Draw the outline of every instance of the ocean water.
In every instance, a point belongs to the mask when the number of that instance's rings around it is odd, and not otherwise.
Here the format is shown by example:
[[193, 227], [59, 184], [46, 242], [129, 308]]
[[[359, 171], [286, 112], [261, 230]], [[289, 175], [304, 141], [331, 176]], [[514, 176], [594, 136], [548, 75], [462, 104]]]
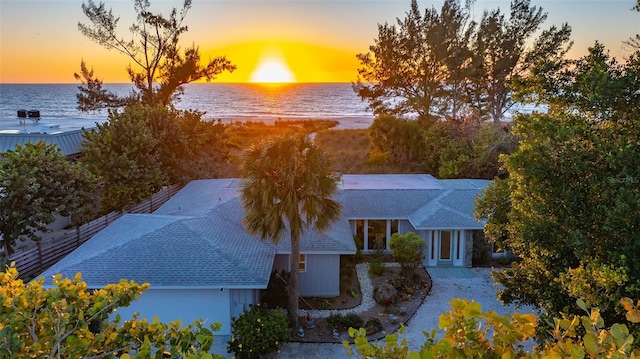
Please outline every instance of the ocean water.
[[[219, 119], [227, 123], [237, 121], [263, 121], [268, 123], [279, 118], [284, 119], [337, 119], [341, 124], [336, 128], [365, 128], [369, 126], [374, 117], [353, 90], [350, 83], [318, 83], [269, 85], [259, 84], [197, 83], [184, 86], [185, 91], [176, 107], [180, 109], [190, 109], [204, 112], [203, 119]], [[82, 112], [77, 109], [76, 95], [79, 91], [77, 84], [0, 84], [0, 128], [3, 121], [15, 121], [18, 110], [39, 110], [43, 121], [54, 120], [58, 123], [65, 119], [83, 119], [101, 122], [107, 119], [107, 111]], [[504, 115], [504, 120], [510, 121], [516, 111], [527, 113], [534, 111], [546, 111], [545, 107], [517, 104]], [[122, 95], [127, 94], [133, 87], [129, 84], [105, 84], [106, 88]]]
[[[184, 86], [185, 90], [180, 102], [176, 103], [176, 108], [198, 110], [205, 113], [204, 119], [221, 119], [226, 122], [233, 121], [287, 119], [335, 119], [343, 122], [373, 120], [373, 115], [352, 89], [350, 83], [320, 83], [268, 85], [253, 84], [198, 83]], [[0, 84], [0, 121], [16, 119], [18, 110], [39, 110], [43, 120], [60, 120], [66, 118], [93, 119], [106, 119], [107, 111], [91, 112], [82, 112], [77, 110], [76, 95], [78, 91], [78, 84]], [[131, 89], [131, 84], [106, 84], [105, 87], [120, 94], [127, 94]]]

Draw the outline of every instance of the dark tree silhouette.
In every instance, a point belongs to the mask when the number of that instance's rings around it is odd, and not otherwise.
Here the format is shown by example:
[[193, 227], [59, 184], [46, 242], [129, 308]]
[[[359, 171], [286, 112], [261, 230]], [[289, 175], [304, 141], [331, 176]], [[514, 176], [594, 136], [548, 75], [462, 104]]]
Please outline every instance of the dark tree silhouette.
[[183, 92], [182, 85], [201, 79], [211, 80], [224, 71], [233, 71], [236, 67], [224, 56], [214, 58], [202, 65], [198, 46], [193, 45], [184, 49], [179, 46], [179, 37], [189, 29], [182, 23], [192, 4], [192, 0], [185, 0], [182, 8], [179, 13], [175, 7], [168, 17], [152, 13], [149, 9], [151, 3], [147, 0], [134, 0], [134, 7], [137, 21], [129, 27], [131, 39], [127, 40], [117, 33], [118, 17], [114, 16], [111, 10], [106, 10], [104, 3], [96, 4], [91, 0], [81, 5], [84, 13], [89, 20], [89, 24], [78, 23], [78, 28], [85, 36], [110, 50], [115, 50], [130, 58], [132, 62], [126, 69], [135, 89], [125, 96], [120, 96], [103, 88], [102, 83], [82, 60], [80, 73], [74, 74], [77, 80], [81, 81], [80, 91], [77, 95], [79, 109], [83, 111], [121, 107], [132, 103], [141, 102], [151, 106], [160, 105], [166, 106], [177, 100]]

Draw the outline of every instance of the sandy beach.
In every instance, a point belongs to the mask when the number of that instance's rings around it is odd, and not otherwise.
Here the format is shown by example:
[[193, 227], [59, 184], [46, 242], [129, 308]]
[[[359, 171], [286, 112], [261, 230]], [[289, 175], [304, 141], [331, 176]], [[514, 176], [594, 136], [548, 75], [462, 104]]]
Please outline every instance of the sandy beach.
[[209, 120], [215, 120], [220, 119], [222, 123], [229, 124], [239, 122], [261, 122], [272, 126], [277, 121], [320, 121], [324, 120], [333, 121], [337, 121], [338, 125], [332, 128], [336, 130], [355, 129], [366, 129], [373, 123], [374, 117], [372, 116], [368, 117], [362, 116], [353, 116], [329, 118], [311, 118], [289, 117], [261, 116], [236, 116], [232, 117], [212, 118], [206, 118]]

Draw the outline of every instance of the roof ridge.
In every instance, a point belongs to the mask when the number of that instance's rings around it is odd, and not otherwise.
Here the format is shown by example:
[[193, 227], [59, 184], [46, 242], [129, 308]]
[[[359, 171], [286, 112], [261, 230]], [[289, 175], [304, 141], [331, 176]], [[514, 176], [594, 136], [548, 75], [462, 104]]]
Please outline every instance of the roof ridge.
[[[125, 246], [129, 243], [156, 232], [161, 228], [165, 228], [179, 221], [180, 219], [173, 216], [167, 216], [161, 219], [172, 219], [173, 221], [162, 223], [158, 226], [136, 237], [117, 237], [117, 239], [108, 241], [100, 240], [100, 234], [104, 231], [100, 231], [93, 236], [87, 241], [84, 243], [94, 244], [94, 242], [104, 245], [97, 248], [84, 249], [90, 254], [78, 253], [76, 249], [70, 253], [52, 266], [55, 266], [62, 262], [66, 266], [70, 266], [75, 265], [87, 260], [98, 257], [115, 249]], [[117, 223], [118, 225], [130, 218], [147, 216], [151, 214], [137, 214], [125, 213], [109, 225], [112, 226]], [[79, 247], [77, 248], [82, 248], [84, 244]], [[121, 238], [125, 240], [116, 240]], [[159, 219], [162, 217], [156, 217]]]
[[[254, 261], [251, 259], [245, 261], [243, 256], [236, 255], [226, 247], [220, 244], [221, 242], [215, 240], [215, 239], [208, 236], [199, 229], [181, 220], [182, 221], [177, 221], [191, 232], [195, 233], [217, 252], [230, 262], [235, 264], [238, 268], [243, 270], [249, 277], [260, 280], [268, 280], [268, 277], [264, 277], [256, 276], [256, 270], [249, 265]], [[193, 218], [193, 221], [208, 222], [215, 219], [221, 220], [233, 227], [243, 227], [224, 217], [211, 218], [213, 217], [200, 217], [198, 218]], [[266, 246], [270, 247], [262, 241], [258, 239], [256, 239], [257, 245]], [[274, 250], [272, 256], [275, 257], [276, 251], [274, 246], [269, 246]], [[241, 229], [249, 236], [254, 237], [247, 232], [244, 228]]]

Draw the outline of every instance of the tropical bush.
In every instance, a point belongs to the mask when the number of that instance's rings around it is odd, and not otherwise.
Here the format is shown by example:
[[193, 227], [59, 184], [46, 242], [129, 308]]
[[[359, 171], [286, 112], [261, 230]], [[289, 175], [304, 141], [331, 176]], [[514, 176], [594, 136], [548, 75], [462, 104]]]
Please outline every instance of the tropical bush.
[[344, 315], [339, 313], [333, 313], [326, 318], [327, 322], [332, 328], [340, 330], [345, 330], [352, 327], [357, 328], [361, 328], [364, 324], [364, 320], [357, 314], [353, 313], [349, 313]]
[[234, 353], [236, 359], [257, 359], [262, 358], [266, 355], [277, 351], [280, 343], [288, 341], [289, 335], [289, 331], [287, 315], [284, 311], [277, 309], [269, 309], [259, 305], [251, 306], [250, 310], [244, 312], [237, 318], [233, 317], [231, 322], [232, 330], [232, 336], [227, 345], [227, 349], [230, 353]]
[[409, 232], [405, 234], [395, 233], [391, 236], [389, 244], [394, 256], [401, 266], [403, 275], [411, 274], [420, 264], [424, 257], [425, 246], [426, 244], [425, 240], [413, 232]]
[[89, 290], [79, 274], [72, 279], [63, 279], [60, 275], [54, 276], [52, 288], [43, 288], [44, 277], [25, 284], [19, 277], [15, 267], [8, 267], [4, 273], [0, 273], [0, 324], [0, 358], [121, 358], [150, 358], [159, 353], [171, 358], [225, 358], [209, 353], [213, 342], [213, 332], [219, 329], [220, 323], [215, 323], [206, 328], [200, 321], [186, 326], [180, 321], [164, 323], [155, 318], [151, 322], [137, 317], [123, 318], [119, 315], [110, 315], [119, 307], [127, 307], [149, 287], [149, 283], [141, 284], [124, 280], [117, 284], [110, 284], [98, 290]]
[[[441, 315], [438, 327], [444, 330], [444, 335], [438, 334], [435, 329], [429, 333], [425, 332], [425, 341], [418, 352], [409, 352], [407, 339], [401, 339], [403, 328], [396, 334], [387, 335], [382, 343], [368, 343], [366, 329], [349, 328], [349, 334], [354, 340], [353, 346], [347, 341], [342, 342], [349, 354], [355, 353], [364, 358], [383, 358], [390, 359], [399, 358], [534, 358], [640, 358], [640, 350], [634, 347], [634, 338], [625, 324], [616, 323], [610, 326], [605, 325], [598, 308], [589, 308], [582, 299], [577, 301], [578, 306], [586, 315], [563, 316], [555, 319], [550, 339], [528, 350], [524, 348], [533, 345], [539, 321], [534, 314], [499, 315], [494, 311], [484, 312], [477, 302], [464, 299], [454, 299], [450, 302], [451, 310]], [[640, 300], [636, 304], [626, 297], [620, 302], [626, 313], [626, 319], [632, 323], [640, 323]]]

